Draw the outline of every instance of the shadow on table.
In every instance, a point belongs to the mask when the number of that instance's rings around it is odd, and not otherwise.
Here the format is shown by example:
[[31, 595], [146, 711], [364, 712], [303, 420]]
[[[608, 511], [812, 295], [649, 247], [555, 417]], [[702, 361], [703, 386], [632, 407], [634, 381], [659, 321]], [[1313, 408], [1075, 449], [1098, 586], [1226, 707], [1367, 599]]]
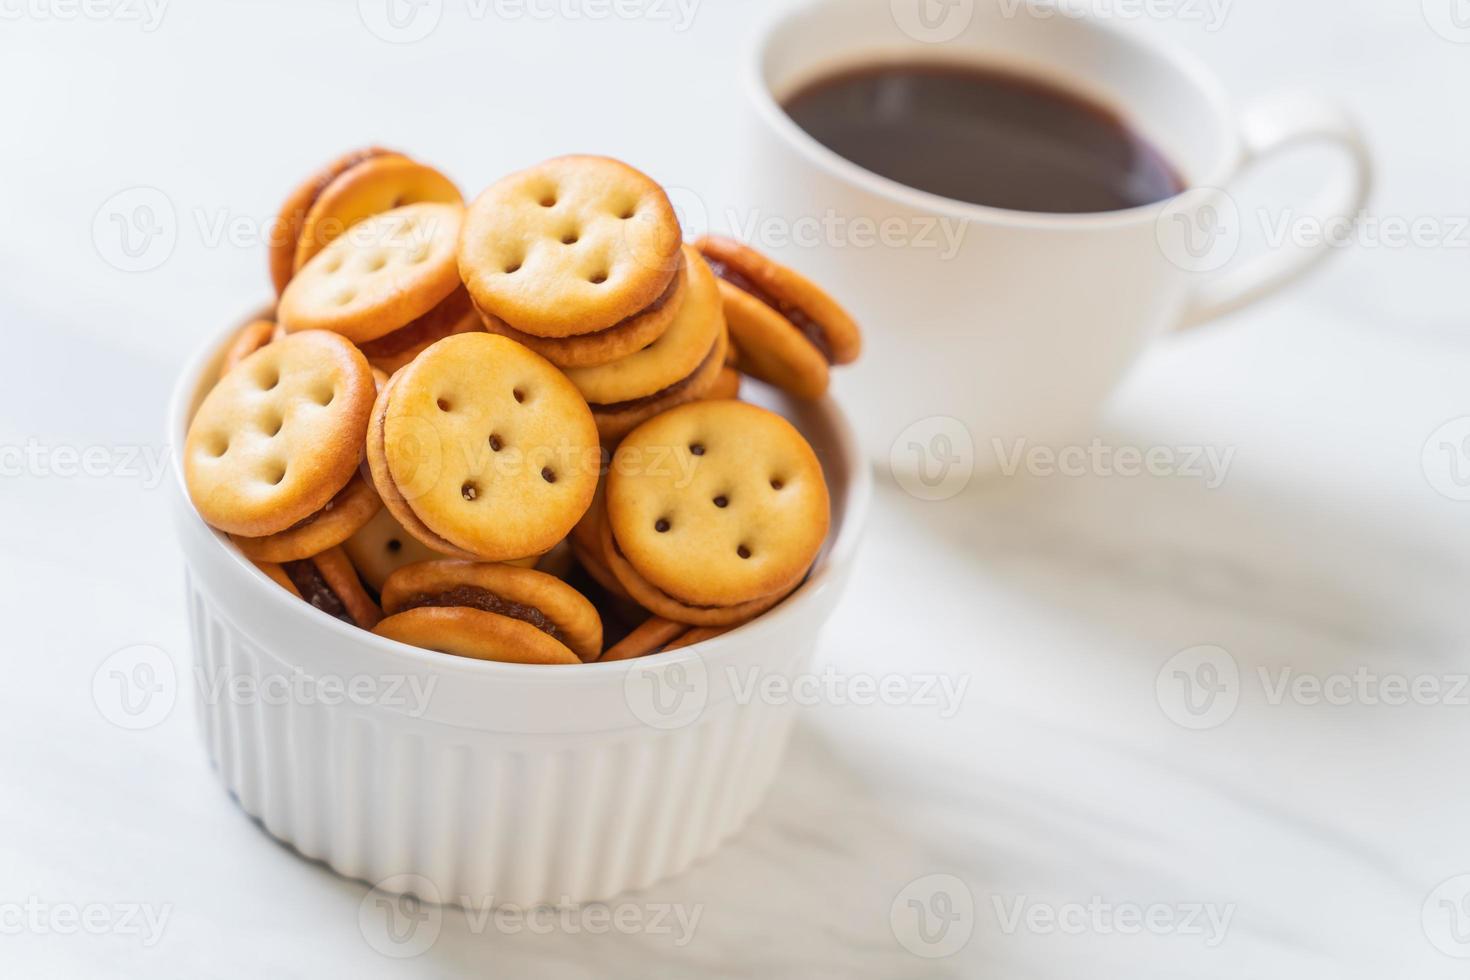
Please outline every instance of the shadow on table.
[[[1446, 602], [1453, 602], [1470, 569], [1447, 555], [1442, 540], [1367, 496], [1352, 510], [1352, 487], [1326, 502], [1292, 486], [1253, 482], [1229, 471], [1217, 488], [1189, 476], [1017, 476], [977, 479], [953, 499], [929, 503], [910, 496], [880, 464], [878, 468], [879, 498], [887, 519], [916, 534], [915, 552], [940, 552], [968, 564], [983, 587], [1025, 592], [1062, 613], [1086, 618], [1104, 628], [1137, 637], [1170, 641], [1174, 632], [1159, 630], [1161, 605], [1196, 611], [1202, 619], [1284, 627], [1335, 647], [1391, 648], [1450, 657], [1459, 642], [1453, 632], [1434, 627]], [[1115, 429], [1102, 435], [1105, 446], [1150, 446], [1160, 441], [1146, 433]]]

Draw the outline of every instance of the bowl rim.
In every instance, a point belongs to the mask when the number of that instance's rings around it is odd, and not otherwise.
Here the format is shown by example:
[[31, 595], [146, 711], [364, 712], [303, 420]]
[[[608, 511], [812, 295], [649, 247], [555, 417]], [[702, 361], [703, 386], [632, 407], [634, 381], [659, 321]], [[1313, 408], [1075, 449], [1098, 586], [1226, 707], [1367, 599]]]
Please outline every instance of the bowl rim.
[[[857, 553], [873, 493], [873, 476], [848, 418], [830, 394], [806, 405], [821, 415], [844, 462], [845, 488], [841, 496], [841, 520], [806, 580], [780, 605], [733, 631], [676, 651], [616, 662], [569, 665], [565, 670], [536, 665], [495, 662], [448, 655], [397, 642], [345, 623], [304, 602], [296, 601], [227, 541], [227, 537], [204, 522], [190, 500], [181, 463], [172, 467], [177, 506], [185, 511], [196, 532], [204, 533], [232, 570], [285, 615], [328, 632], [344, 642], [361, 644], [383, 656], [405, 658], [405, 665], [454, 674], [462, 673], [516, 681], [599, 684], [615, 677], [620, 679], [635, 669], [662, 668], [697, 661], [706, 669], [726, 654], [731, 656], [754, 645], [779, 644], [780, 630], [808, 612], [829, 589], [840, 586]], [[182, 456], [190, 406], [203, 386], [205, 371], [214, 366], [230, 338], [246, 323], [272, 314], [272, 306], [265, 305], [220, 334], [208, 336], [185, 361], [176, 378], [168, 403], [166, 445], [175, 445]]]

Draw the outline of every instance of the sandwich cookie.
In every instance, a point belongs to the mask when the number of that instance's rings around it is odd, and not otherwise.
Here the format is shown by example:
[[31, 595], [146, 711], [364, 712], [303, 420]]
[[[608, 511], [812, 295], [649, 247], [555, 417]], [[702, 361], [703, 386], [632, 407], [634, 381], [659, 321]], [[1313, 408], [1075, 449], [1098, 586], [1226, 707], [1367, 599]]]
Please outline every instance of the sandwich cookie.
[[776, 604], [802, 581], [824, 542], [830, 521], [829, 493], [817, 457], [802, 435], [785, 419], [757, 406], [729, 400], [682, 405], [643, 424], [626, 437], [616, 452], [607, 479], [607, 518], [602, 530], [605, 561], [633, 599], [661, 618], [703, 626], [723, 626], [742, 622]]
[[585, 365], [633, 352], [659, 336], [672, 321], [679, 305], [682, 234], [675, 212], [662, 188], [649, 177], [619, 161], [593, 156], [571, 156], [551, 160], [501, 180], [481, 194], [469, 208], [459, 246], [460, 274], [475, 304], [493, 329], [508, 329], [539, 338], [581, 338], [577, 343], [545, 348], [564, 362]]
[[687, 263], [681, 254], [680, 267], [663, 295], [636, 317], [613, 327], [591, 333], [561, 338], [543, 338], [517, 330], [490, 314], [479, 312], [486, 329], [517, 341], [535, 351], [562, 368], [580, 368], [601, 365], [636, 352], [657, 339], [670, 325], [686, 299], [690, 278]]
[[667, 332], [640, 350], [599, 367], [567, 369], [565, 373], [588, 401], [603, 440], [616, 441], [644, 421], [675, 406], [701, 398], [719, 379], [726, 355], [725, 317], [716, 279], [706, 263], [692, 247], [685, 246], [689, 283], [688, 295]]
[[861, 352], [861, 333], [855, 321], [829, 294], [805, 277], [738, 242], [718, 236], [706, 236], [696, 244], [720, 280], [726, 315], [741, 370], [805, 399], [819, 398], [827, 391], [830, 366], [851, 363]]
[[[402, 567], [421, 562], [447, 559], [446, 555], [433, 551], [404, 529], [385, 507], [341, 546], [362, 580], [379, 594], [390, 575]], [[528, 558], [513, 563], [527, 568], [536, 564], [536, 559]]]
[[534, 570], [493, 563], [437, 561], [406, 566], [389, 576], [381, 595], [386, 616], [375, 630], [379, 635], [429, 649], [475, 659], [534, 664], [573, 664], [596, 659], [602, 648], [602, 623], [591, 603], [559, 579]]
[[231, 536], [232, 540], [247, 557], [255, 561], [283, 563], [303, 559], [344, 543], [383, 510], [382, 502], [371, 482], [363, 474], [360, 468], [342, 489], [321, 509], [284, 531], [264, 537]]
[[561, 541], [585, 513], [595, 493], [602, 457], [595, 424], [584, 399], [560, 371], [534, 353], [506, 338], [473, 332], [441, 340], [392, 377], [373, 408], [366, 441], [373, 482], [399, 524], [433, 550], [456, 557], [501, 561], [543, 554]]
[[190, 424], [184, 447], [184, 476], [192, 502], [207, 524], [231, 535], [257, 560], [281, 561], [308, 557], [344, 541], [376, 513], [376, 494], [358, 477], [362, 448], [376, 390], [372, 369], [359, 351], [343, 337], [329, 332], [311, 331], [286, 337], [253, 353], [227, 374], [204, 399]]
[[381, 611], [365, 591], [352, 565], [340, 548], [333, 548], [310, 558], [280, 564], [256, 563], [258, 567], [269, 577], [288, 591], [320, 610], [348, 624], [370, 630], [381, 620]]
[[308, 178], [285, 201], [273, 227], [269, 247], [270, 274], [278, 296], [283, 292], [294, 274], [329, 243], [363, 218], [404, 205], [426, 201], [463, 203], [458, 189], [443, 175], [396, 152], [378, 147], [369, 147], [347, 153]]
[[280, 299], [276, 316], [289, 334], [307, 330], [331, 330], [358, 344], [379, 340], [410, 326], [453, 297], [460, 287], [455, 257], [456, 243], [464, 209], [455, 204], [414, 204], [370, 217], [320, 251], [292, 280]]

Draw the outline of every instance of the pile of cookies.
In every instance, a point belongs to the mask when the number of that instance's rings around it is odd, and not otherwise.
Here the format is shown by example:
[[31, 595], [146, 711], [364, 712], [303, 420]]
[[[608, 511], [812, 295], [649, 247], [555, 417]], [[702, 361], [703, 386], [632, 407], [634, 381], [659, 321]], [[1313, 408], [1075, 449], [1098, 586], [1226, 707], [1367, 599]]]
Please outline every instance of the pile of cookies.
[[664, 189], [625, 163], [590, 155], [555, 159], [502, 179], [467, 206], [454, 183], [430, 166], [385, 149], [369, 148], [336, 159], [290, 194], [272, 231], [269, 268], [278, 296], [273, 316], [245, 326], [224, 351], [220, 377], [191, 421], [184, 451], [185, 480], [196, 510], [280, 586], [329, 615], [392, 639], [452, 655], [527, 664], [568, 664], [629, 659], [691, 645], [746, 623], [783, 601], [804, 579], [827, 536], [830, 502], [820, 462], [802, 435], [780, 416], [737, 399], [746, 373], [805, 399], [825, 394], [830, 366], [855, 360], [862, 344], [854, 321], [820, 287], [742, 244], [714, 237], [688, 245]]

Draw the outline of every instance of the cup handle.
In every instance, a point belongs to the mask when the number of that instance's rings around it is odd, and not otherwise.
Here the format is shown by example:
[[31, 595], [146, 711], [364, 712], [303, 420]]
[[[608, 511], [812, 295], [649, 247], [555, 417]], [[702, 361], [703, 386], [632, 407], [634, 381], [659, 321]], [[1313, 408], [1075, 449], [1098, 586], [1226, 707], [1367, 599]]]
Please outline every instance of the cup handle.
[[[1306, 93], [1268, 98], [1247, 108], [1240, 121], [1244, 153], [1240, 169], [1244, 170], [1267, 158], [1306, 144], [1325, 143], [1339, 148], [1347, 157], [1351, 168], [1342, 178], [1327, 184], [1317, 196], [1313, 212], [1328, 220], [1345, 220], [1355, 223], [1371, 194], [1374, 178], [1371, 156], [1364, 135], [1354, 119], [1344, 109], [1320, 97]], [[1332, 242], [1325, 234], [1312, 244], [1292, 247], [1248, 260], [1241, 268], [1221, 275], [1199, 286], [1187, 303], [1179, 329], [1193, 328], [1248, 306], [1293, 283], [1331, 254]]]

